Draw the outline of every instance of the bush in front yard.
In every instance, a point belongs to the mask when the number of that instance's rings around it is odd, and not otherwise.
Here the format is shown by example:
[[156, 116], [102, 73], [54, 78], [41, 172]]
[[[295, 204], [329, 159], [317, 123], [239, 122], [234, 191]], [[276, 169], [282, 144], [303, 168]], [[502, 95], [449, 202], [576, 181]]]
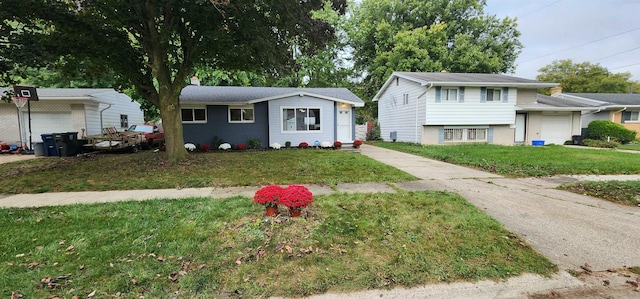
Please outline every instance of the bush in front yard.
[[620, 145], [619, 143], [614, 141], [609, 141], [611, 142], [600, 140], [590, 139], [587, 139], [583, 140], [582, 145], [589, 147], [608, 148], [616, 148]]
[[590, 122], [587, 129], [587, 138], [592, 139], [604, 141], [610, 141], [609, 138], [613, 141], [619, 142], [623, 144], [628, 143], [636, 139], [636, 131], [630, 130], [619, 124], [606, 120], [595, 120]]

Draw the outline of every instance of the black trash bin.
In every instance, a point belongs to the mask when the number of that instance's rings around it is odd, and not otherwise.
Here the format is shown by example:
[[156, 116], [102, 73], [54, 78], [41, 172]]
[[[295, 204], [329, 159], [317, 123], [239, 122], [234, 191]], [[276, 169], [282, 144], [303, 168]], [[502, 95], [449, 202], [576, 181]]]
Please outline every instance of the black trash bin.
[[572, 144], [575, 145], [582, 145], [584, 138], [582, 135], [573, 135], [572, 138]]
[[77, 145], [77, 132], [67, 132], [65, 133], [55, 133], [53, 134], [57, 149], [58, 149], [58, 156], [65, 157], [75, 156], [78, 154]]
[[45, 156], [58, 156], [58, 152], [56, 142], [53, 134], [41, 134], [41, 137], [43, 141], [44, 146]]

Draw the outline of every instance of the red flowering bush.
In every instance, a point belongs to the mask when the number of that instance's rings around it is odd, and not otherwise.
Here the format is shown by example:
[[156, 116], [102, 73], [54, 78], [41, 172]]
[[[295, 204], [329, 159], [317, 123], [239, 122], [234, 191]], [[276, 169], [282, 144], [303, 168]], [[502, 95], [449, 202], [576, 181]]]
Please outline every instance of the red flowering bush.
[[311, 192], [304, 186], [300, 185], [291, 185], [286, 188], [284, 188], [281, 194], [279, 204], [282, 204], [286, 206], [290, 209], [299, 209], [303, 208], [307, 206], [313, 202], [313, 196]]
[[246, 150], [247, 148], [248, 147], [244, 144], [237, 144], [236, 147], [237, 150]]
[[302, 142], [300, 143], [299, 143], [298, 147], [301, 148], [308, 148], [309, 146], [307, 142]]
[[363, 144], [363, 142], [362, 141], [357, 139], [357, 141], [356, 139], [353, 143], [353, 147], [357, 148]]
[[276, 207], [280, 202], [282, 198], [282, 194], [285, 189], [277, 185], [269, 185], [258, 190], [255, 194], [253, 198], [254, 203], [255, 203], [270, 207]]
[[208, 144], [201, 144], [199, 148], [200, 150], [200, 151], [204, 152], [208, 152], [211, 148], [212, 147]]
[[334, 148], [341, 148], [342, 146], [342, 142], [338, 141], [335, 141], [333, 144]]

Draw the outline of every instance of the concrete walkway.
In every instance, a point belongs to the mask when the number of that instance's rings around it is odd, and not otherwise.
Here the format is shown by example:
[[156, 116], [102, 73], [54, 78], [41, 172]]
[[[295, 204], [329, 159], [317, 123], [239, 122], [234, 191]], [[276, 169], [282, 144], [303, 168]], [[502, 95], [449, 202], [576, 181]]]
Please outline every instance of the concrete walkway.
[[[419, 178], [418, 181], [396, 183], [397, 187], [408, 191], [435, 190], [456, 192], [503, 224], [508, 230], [517, 234], [564, 270], [579, 270], [586, 262], [596, 271], [632, 266], [640, 266], [640, 208], [622, 206], [593, 198], [555, 189], [558, 184], [583, 180], [640, 180], [640, 176], [561, 176], [549, 178], [533, 178], [511, 179], [485, 172], [376, 147], [363, 145], [362, 154], [402, 170]], [[313, 297], [316, 298], [527, 298], [527, 294], [557, 290], [570, 290], [594, 287], [562, 271], [550, 278], [528, 275], [501, 282], [488, 281], [472, 283], [427, 285], [419, 288], [382, 291], [377, 290], [348, 294], [328, 294]], [[205, 197], [224, 198], [239, 195], [251, 197], [259, 187], [234, 187], [230, 188], [204, 188], [52, 193], [0, 196], [0, 207], [26, 207], [165, 198]], [[308, 186], [314, 194], [328, 194], [338, 192], [396, 192], [393, 188], [384, 184], [369, 183], [365, 184], [341, 184], [332, 188], [328, 186]], [[631, 292], [621, 296], [640, 294]]]

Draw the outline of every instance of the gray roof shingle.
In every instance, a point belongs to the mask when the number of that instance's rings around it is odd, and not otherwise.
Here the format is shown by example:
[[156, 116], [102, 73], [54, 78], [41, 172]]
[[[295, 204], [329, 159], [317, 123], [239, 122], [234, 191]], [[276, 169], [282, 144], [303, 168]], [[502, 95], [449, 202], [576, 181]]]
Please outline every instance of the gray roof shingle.
[[582, 101], [574, 98], [566, 97], [561, 97], [555, 96], [557, 97], [543, 95], [538, 93], [536, 96], [536, 102], [540, 104], [556, 107], [598, 107], [602, 106], [599, 102], [586, 101]]
[[414, 79], [431, 83], [448, 83], [457, 84], [461, 83], [465, 84], [474, 83], [485, 83], [508, 84], [537, 85], [545, 85], [554, 86], [558, 84], [554, 83], [551, 83], [499, 74], [473, 73], [451, 73], [443, 72], [437, 73], [415, 72], [395, 72], [396, 75], [403, 77], [409, 77]]
[[563, 93], [563, 94], [571, 96], [579, 97], [603, 102], [610, 105], [636, 105], [640, 106], [640, 94], [626, 94], [604, 93]]
[[272, 87], [249, 87], [227, 86], [197, 86], [191, 85], [186, 87], [181, 91], [180, 100], [181, 103], [231, 104], [247, 104], [259, 102], [282, 96], [301, 93], [309, 95], [316, 95], [328, 99], [332, 99], [338, 101], [343, 101], [363, 107], [364, 103], [361, 99], [346, 88], [294, 88]]

